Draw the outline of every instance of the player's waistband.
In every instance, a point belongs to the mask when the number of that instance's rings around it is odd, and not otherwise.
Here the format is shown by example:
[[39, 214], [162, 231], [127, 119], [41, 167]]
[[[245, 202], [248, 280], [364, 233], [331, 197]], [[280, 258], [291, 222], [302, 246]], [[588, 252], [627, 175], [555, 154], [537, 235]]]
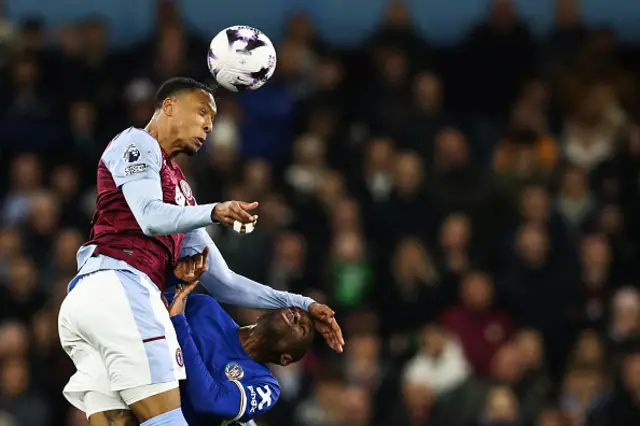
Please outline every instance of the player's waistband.
[[78, 283], [81, 279], [100, 271], [110, 270], [117, 271], [126, 271], [137, 275], [143, 277], [155, 286], [160, 291], [159, 287], [154, 282], [146, 273], [136, 268], [121, 260], [110, 257], [105, 255], [92, 253], [82, 266], [75, 277], [71, 280], [67, 287], [67, 293], [69, 293]]

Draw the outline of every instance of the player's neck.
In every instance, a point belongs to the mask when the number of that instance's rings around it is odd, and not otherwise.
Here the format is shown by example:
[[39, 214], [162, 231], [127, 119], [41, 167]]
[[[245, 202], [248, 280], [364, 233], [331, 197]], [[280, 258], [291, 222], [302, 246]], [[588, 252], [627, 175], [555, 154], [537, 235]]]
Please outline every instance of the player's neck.
[[256, 326], [252, 325], [250, 326], [242, 327], [238, 329], [238, 335], [242, 346], [246, 353], [253, 359], [258, 362], [264, 362], [259, 355], [258, 347], [259, 343], [253, 334], [252, 329]]
[[161, 125], [159, 117], [156, 113], [147, 125], [144, 130], [152, 136], [157, 142], [170, 159], [174, 158], [179, 152], [177, 145], [177, 140]]

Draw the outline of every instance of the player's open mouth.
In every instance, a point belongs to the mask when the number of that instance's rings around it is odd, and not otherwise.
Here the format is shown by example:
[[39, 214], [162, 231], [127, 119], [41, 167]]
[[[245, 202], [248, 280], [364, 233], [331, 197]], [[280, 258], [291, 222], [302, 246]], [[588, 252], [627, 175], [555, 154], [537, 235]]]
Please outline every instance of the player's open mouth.
[[204, 145], [206, 139], [201, 137], [196, 137], [196, 139], [199, 143], [199, 147], [200, 146]]

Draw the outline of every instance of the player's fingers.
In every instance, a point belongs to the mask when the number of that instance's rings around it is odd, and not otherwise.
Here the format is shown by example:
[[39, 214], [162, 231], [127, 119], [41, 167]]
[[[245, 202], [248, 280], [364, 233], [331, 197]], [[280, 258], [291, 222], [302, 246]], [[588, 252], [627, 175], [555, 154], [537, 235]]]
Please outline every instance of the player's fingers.
[[247, 203], [249, 202], [238, 201], [239, 206], [243, 209], [243, 210], [248, 211], [256, 209], [259, 205], [259, 203], [254, 201], [255, 202]]
[[337, 321], [333, 321], [333, 323], [329, 326], [331, 327], [333, 332], [341, 345], [345, 344], [341, 328], [338, 324]]
[[342, 346], [340, 342], [339, 338], [336, 334], [331, 331], [333, 330], [327, 330], [325, 337], [327, 341], [328, 346], [333, 350], [339, 353], [343, 352], [342, 351]]
[[233, 219], [239, 221], [244, 224], [252, 223], [256, 220], [255, 217], [244, 210], [235, 202], [232, 206], [231, 211]]
[[333, 350], [339, 353], [342, 353], [343, 351], [343, 346], [338, 339], [334, 337], [332, 340], [332, 344], [330, 346]]
[[232, 228], [233, 228], [234, 224], [234, 223], [236, 220], [233, 216], [229, 215], [227, 215], [222, 219], [222, 223], [226, 226]]
[[196, 271], [200, 271], [201, 270], [203, 266], [204, 260], [203, 256], [200, 254], [199, 254], [194, 257], [194, 266]]
[[325, 340], [328, 346], [333, 350], [339, 353], [343, 352], [342, 351], [342, 347], [339, 341], [339, 339], [333, 331], [331, 327], [324, 323], [320, 321], [316, 321], [315, 325], [317, 330], [322, 336]]
[[[239, 216], [243, 223], [249, 223], [257, 221], [257, 216], [252, 214], [246, 211], [250, 209], [243, 208], [240, 202], [234, 201], [231, 206], [231, 210], [238, 216]], [[257, 202], [256, 205], [257, 207]]]
[[188, 263], [187, 269], [186, 273], [187, 271], [188, 276], [192, 278], [195, 274], [196, 268], [196, 262], [194, 259], [190, 259]]
[[203, 267], [206, 267], [207, 262], [208, 258], [209, 252], [210, 251], [208, 246], [203, 250], [202, 254], [203, 258]]
[[182, 286], [183, 285], [177, 285], [175, 291], [173, 302], [171, 304], [172, 307], [175, 303], [175, 302], [179, 297], [181, 292]]
[[179, 277], [183, 275], [184, 271], [184, 262], [181, 260], [176, 266], [174, 270], [174, 275], [177, 277]]

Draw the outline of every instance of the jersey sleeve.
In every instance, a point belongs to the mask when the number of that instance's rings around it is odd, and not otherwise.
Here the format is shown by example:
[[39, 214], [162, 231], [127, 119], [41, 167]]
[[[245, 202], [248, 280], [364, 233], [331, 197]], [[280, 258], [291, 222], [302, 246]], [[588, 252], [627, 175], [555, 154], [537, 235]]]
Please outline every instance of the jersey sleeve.
[[131, 128], [124, 131], [114, 138], [103, 154], [102, 159], [107, 168], [111, 173], [115, 183], [119, 187], [127, 183], [143, 179], [152, 179], [160, 181], [160, 172], [162, 165], [162, 153], [159, 144], [147, 133], [137, 129]]
[[256, 382], [248, 384], [244, 384], [236, 381], [235, 384], [238, 388], [241, 399], [246, 401], [246, 405], [243, 412], [241, 404], [238, 420], [243, 423], [254, 419], [258, 417], [272, 409], [278, 400], [280, 393], [279, 387], [270, 382]]
[[152, 179], [142, 179], [131, 182], [126, 182], [121, 189], [126, 202], [144, 234], [148, 236], [167, 235], [177, 233], [188, 232], [212, 224], [211, 214], [216, 204], [208, 204], [193, 206], [178, 206], [164, 202], [161, 181]]

